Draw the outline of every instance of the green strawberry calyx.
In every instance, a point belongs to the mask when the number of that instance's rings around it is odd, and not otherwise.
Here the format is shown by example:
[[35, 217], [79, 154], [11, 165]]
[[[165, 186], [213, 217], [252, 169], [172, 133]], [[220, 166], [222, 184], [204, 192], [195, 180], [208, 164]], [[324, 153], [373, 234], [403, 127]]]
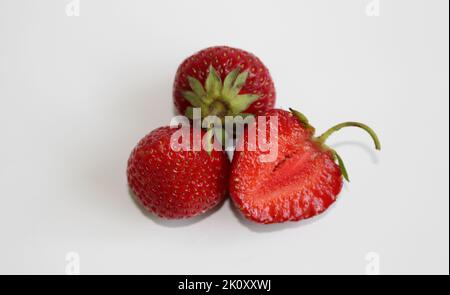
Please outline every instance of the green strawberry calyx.
[[182, 91], [182, 96], [192, 105], [186, 109], [185, 115], [189, 118], [193, 120], [193, 108], [201, 108], [201, 114], [203, 118], [211, 115], [215, 115], [222, 119], [226, 116], [235, 116], [239, 115], [249, 107], [254, 102], [261, 97], [259, 94], [239, 94], [244, 86], [249, 74], [248, 70], [242, 72], [239, 67], [230, 72], [222, 81], [215, 68], [211, 65], [204, 85], [197, 79], [191, 76], [186, 77], [191, 90]]
[[[381, 150], [381, 144], [379, 139], [377, 135], [373, 129], [366, 125], [362, 123], [356, 122], [346, 122], [335, 125], [326, 131], [321, 135], [317, 137], [312, 138], [326, 150], [330, 150], [333, 155], [334, 159], [338, 162], [343, 177], [349, 182], [349, 178], [347, 170], [343, 161], [340, 155], [336, 151], [325, 144], [326, 140], [335, 132], [343, 128], [350, 127], [357, 127], [362, 129], [368, 133], [371, 137], [374, 143], [376, 150]], [[312, 130], [313, 137], [314, 136], [315, 130], [310, 124], [306, 116], [300, 112], [296, 110], [290, 108], [291, 113], [303, 124], [305, 128]]]

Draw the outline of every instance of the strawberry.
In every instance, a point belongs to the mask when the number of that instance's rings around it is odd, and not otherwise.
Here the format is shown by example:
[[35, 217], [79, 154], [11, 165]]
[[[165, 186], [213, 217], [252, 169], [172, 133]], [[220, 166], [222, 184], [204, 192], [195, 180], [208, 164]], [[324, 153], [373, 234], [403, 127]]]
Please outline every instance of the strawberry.
[[[134, 149], [128, 161], [127, 176], [130, 189], [145, 208], [159, 216], [171, 219], [176, 219], [192, 217], [200, 214], [219, 204], [225, 198], [227, 189], [230, 164], [226, 152], [213, 150], [208, 152], [203, 149], [197, 151], [193, 149], [176, 151], [172, 148], [174, 140], [172, 135], [178, 130], [168, 127], [162, 127], [153, 131], [142, 139]], [[189, 139], [196, 135], [190, 127]], [[206, 131], [202, 130], [198, 135], [203, 137]]]
[[[341, 157], [332, 149], [324, 144], [326, 140], [333, 132], [345, 127], [354, 126], [362, 128], [371, 134], [377, 149], [380, 149], [380, 143], [375, 133], [366, 125], [354, 122], [349, 122], [337, 125], [318, 137], [314, 136], [315, 130], [309, 123], [305, 116], [294, 110], [290, 112], [274, 109], [267, 112], [265, 126], [261, 129], [259, 121], [249, 125], [247, 130], [240, 139], [233, 157], [230, 181], [230, 194], [235, 204], [242, 212], [248, 218], [259, 223], [279, 223], [289, 221], [296, 221], [312, 217], [325, 211], [336, 199], [341, 190], [343, 183], [343, 177], [348, 180], [348, 175]], [[266, 163], [260, 160], [260, 156], [264, 154], [259, 148], [249, 149], [249, 134], [259, 129], [266, 132], [266, 138], [270, 138], [270, 116], [275, 116], [277, 120], [278, 134], [277, 139], [278, 154], [275, 161]]]
[[200, 107], [202, 117], [213, 115], [220, 117], [237, 115], [241, 113], [245, 113], [257, 115], [273, 108], [275, 101], [275, 91], [274, 84], [268, 70], [260, 60], [252, 54], [242, 50], [224, 46], [206, 48], [186, 59], [178, 68], [174, 82], [173, 93], [174, 104], [179, 113], [192, 118], [192, 107]]

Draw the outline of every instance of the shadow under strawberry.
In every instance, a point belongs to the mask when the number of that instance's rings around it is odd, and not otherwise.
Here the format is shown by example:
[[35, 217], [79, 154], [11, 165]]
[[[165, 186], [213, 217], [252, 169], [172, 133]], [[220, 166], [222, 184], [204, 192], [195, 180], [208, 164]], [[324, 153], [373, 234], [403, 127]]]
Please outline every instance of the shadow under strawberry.
[[364, 151], [370, 158], [372, 163], [374, 164], [378, 164], [379, 163], [379, 159], [377, 153], [373, 149], [373, 148], [366, 144], [361, 142], [353, 141], [343, 141], [330, 145], [331, 148], [336, 149], [337, 149], [344, 146], [357, 148]]
[[161, 218], [146, 209], [141, 203], [137, 197], [129, 187], [128, 190], [129, 194], [135, 205], [144, 216], [149, 219], [153, 221], [157, 225], [169, 228], [179, 228], [191, 226], [208, 218], [216, 212], [218, 211], [224, 206], [225, 200], [222, 201], [214, 207], [206, 212], [200, 215], [191, 218], [185, 219], [171, 219]]
[[[300, 222], [273, 223], [269, 224], [257, 223], [246, 218], [244, 216], [238, 208], [230, 200], [229, 206], [233, 214], [241, 225], [245, 226], [247, 228], [252, 232], [259, 233], [270, 233], [293, 229], [297, 229], [311, 224], [317, 222], [328, 215], [331, 210], [328, 210], [319, 215], [317, 215], [311, 218], [303, 220]], [[329, 209], [339, 205], [335, 203], [330, 206]]]

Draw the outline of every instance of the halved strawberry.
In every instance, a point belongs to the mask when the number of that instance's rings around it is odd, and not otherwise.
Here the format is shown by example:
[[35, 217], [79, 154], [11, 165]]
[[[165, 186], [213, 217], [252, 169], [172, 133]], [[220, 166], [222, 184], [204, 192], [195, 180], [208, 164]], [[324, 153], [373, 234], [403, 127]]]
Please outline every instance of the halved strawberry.
[[[276, 109], [267, 112], [265, 126], [261, 126], [258, 122], [248, 126], [248, 130], [240, 140], [233, 157], [230, 181], [230, 194], [235, 204], [247, 218], [260, 223], [277, 223], [289, 221], [296, 221], [312, 217], [325, 211], [336, 199], [343, 185], [342, 176], [349, 179], [342, 160], [336, 152], [325, 145], [326, 138], [334, 132], [344, 127], [355, 126], [362, 128], [370, 133], [375, 142], [376, 148], [380, 150], [380, 144], [376, 135], [369, 127], [361, 123], [349, 122], [337, 125], [318, 137], [314, 137], [315, 130], [309, 123], [305, 116], [295, 110], [287, 111]], [[262, 162], [261, 157], [267, 153], [258, 148], [252, 151], [249, 147], [249, 134], [258, 133], [257, 129], [266, 131], [266, 138], [277, 141], [278, 155], [275, 161], [269, 162]], [[278, 121], [278, 137], [270, 138], [270, 116], [275, 116]]]

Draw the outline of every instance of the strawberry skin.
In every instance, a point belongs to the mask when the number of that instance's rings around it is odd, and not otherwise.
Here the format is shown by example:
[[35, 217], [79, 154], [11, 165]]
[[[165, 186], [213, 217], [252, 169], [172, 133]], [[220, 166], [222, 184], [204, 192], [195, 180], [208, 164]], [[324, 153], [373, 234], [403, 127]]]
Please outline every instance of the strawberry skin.
[[[161, 217], [172, 219], [178, 219], [196, 216], [219, 204], [226, 196], [230, 166], [229, 160], [225, 152], [212, 150], [210, 156], [206, 150], [194, 151], [174, 151], [171, 147], [171, 135], [178, 130], [168, 127], [162, 127], [153, 131], [142, 139], [134, 149], [128, 161], [127, 175], [129, 186], [139, 202], [149, 211]], [[189, 136], [192, 140], [193, 133], [191, 128]], [[206, 133], [202, 130], [201, 136]]]
[[[175, 106], [179, 113], [188, 115], [189, 107], [200, 107], [202, 111], [202, 116], [215, 115], [222, 117], [226, 115], [232, 116], [242, 113], [250, 113], [256, 115], [262, 114], [274, 106], [276, 97], [274, 84], [267, 68], [257, 57], [250, 53], [239, 49], [223, 46], [218, 46], [205, 49], [189, 57], [179, 66], [175, 78], [173, 90], [173, 97]], [[233, 73], [242, 74], [238, 80]], [[227, 87], [226, 81], [233, 82]], [[211, 80], [216, 83], [209, 83]]]
[[[230, 194], [235, 204], [247, 218], [259, 223], [279, 223], [289, 221], [296, 221], [309, 218], [319, 214], [326, 210], [336, 199], [341, 190], [343, 183], [341, 169], [335, 162], [332, 151], [326, 149], [313, 139], [314, 130], [304, 125], [292, 113], [282, 110], [274, 109], [266, 113], [267, 120], [266, 126], [267, 138], [269, 138], [269, 116], [276, 116], [278, 120], [278, 155], [276, 161], [265, 163], [261, 162], [259, 156], [265, 154], [258, 149], [254, 151], [249, 151], [247, 145], [249, 133], [245, 132], [233, 157], [230, 181]], [[257, 122], [247, 128], [260, 128]]]

